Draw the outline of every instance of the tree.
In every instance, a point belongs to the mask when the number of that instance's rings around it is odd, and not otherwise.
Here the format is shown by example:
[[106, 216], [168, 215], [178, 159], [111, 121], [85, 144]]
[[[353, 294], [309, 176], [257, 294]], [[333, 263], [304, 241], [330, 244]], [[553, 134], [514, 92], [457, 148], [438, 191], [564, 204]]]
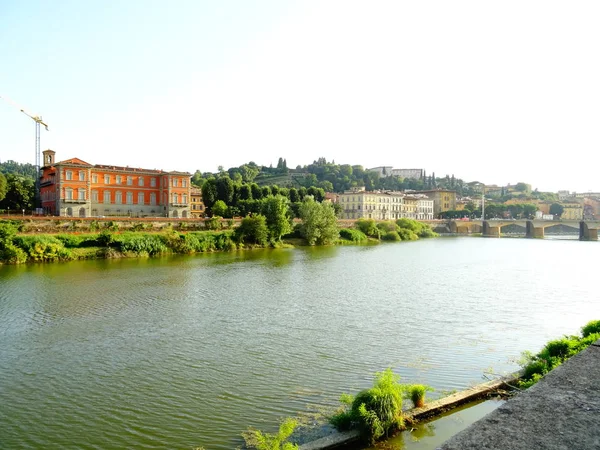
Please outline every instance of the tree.
[[247, 217], [243, 219], [239, 227], [237, 228], [235, 233], [238, 241], [243, 244], [248, 243], [261, 245], [263, 246], [267, 244], [269, 235], [265, 216], [259, 214]]
[[213, 216], [215, 216], [226, 217], [228, 212], [228, 207], [226, 203], [222, 200], [217, 200], [214, 204], [211, 209]]
[[214, 204], [217, 200], [217, 191], [216, 180], [213, 178], [209, 178], [211, 179], [206, 180], [202, 186], [202, 200], [206, 208], [210, 210]]
[[299, 201], [299, 197], [298, 190], [295, 188], [293, 187], [289, 189], [288, 194], [289, 198], [292, 203], [295, 203]]
[[563, 214], [564, 210], [564, 207], [558, 203], [552, 203], [549, 209], [549, 213], [558, 217], [559, 217]]
[[8, 187], [6, 178], [0, 171], [0, 202], [4, 199], [8, 190]]
[[299, 214], [302, 221], [301, 231], [302, 235], [307, 241], [309, 245], [326, 245], [333, 244], [339, 237], [339, 232], [335, 210], [331, 202], [316, 202], [312, 196], [306, 196], [300, 207]]
[[242, 180], [247, 183], [249, 183], [253, 182], [254, 178], [259, 174], [259, 170], [256, 166], [255, 164], [253, 165], [249, 165], [254, 163], [252, 163], [251, 163], [247, 165], [243, 165], [239, 167], [241, 175], [242, 175]]
[[518, 182], [515, 186], [515, 189], [520, 192], [529, 193], [531, 192], [531, 185], [522, 182]]
[[533, 218], [535, 214], [538, 209], [536, 205], [534, 204], [524, 204], [523, 206], [523, 210], [522, 214], [524, 218]]
[[21, 175], [7, 174], [6, 177], [6, 193], [4, 199], [0, 203], [0, 209], [19, 210], [31, 210], [33, 206], [35, 191], [34, 181], [30, 178]]
[[288, 199], [282, 196], [269, 196], [264, 201], [262, 208], [262, 213], [265, 217], [271, 240], [280, 241], [282, 236], [291, 232], [292, 228], [290, 221]]
[[259, 200], [263, 198], [262, 190], [261, 189], [259, 185], [255, 183], [252, 183], [250, 186], [251, 190], [252, 198], [256, 200]]
[[272, 194], [271, 189], [269, 186], [263, 186], [261, 190], [262, 190], [262, 197], [265, 198], [271, 195]]
[[250, 185], [246, 184], [242, 184], [239, 189], [239, 199], [242, 200], [248, 200], [252, 199], [252, 193]]
[[234, 185], [232, 180], [226, 175], [221, 175], [216, 181], [217, 199], [224, 202], [228, 205], [232, 203], [234, 191]]

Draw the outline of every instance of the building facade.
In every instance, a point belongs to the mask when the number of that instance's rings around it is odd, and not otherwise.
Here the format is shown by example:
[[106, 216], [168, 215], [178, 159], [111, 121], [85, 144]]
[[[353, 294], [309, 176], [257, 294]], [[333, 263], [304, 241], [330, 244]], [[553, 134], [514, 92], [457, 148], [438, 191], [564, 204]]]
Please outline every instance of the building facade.
[[433, 212], [434, 206], [432, 201], [424, 195], [408, 195], [402, 192], [392, 191], [375, 191], [351, 190], [338, 195], [338, 201], [342, 206], [342, 218], [347, 219], [354, 219], [367, 218], [377, 220], [394, 220], [402, 218], [409, 218], [423, 220], [429, 220], [433, 219]]
[[202, 200], [202, 192], [200, 188], [192, 187], [190, 190], [190, 213], [193, 218], [200, 218], [204, 217], [205, 211], [205, 207]]
[[396, 176], [404, 178], [413, 179], [421, 179], [424, 174], [424, 169], [395, 169], [391, 166], [379, 166], [372, 168], [366, 169], [367, 171], [372, 172], [377, 172], [380, 178], [391, 176]]
[[450, 210], [456, 210], [456, 192], [454, 191], [442, 189], [436, 189], [432, 190], [416, 191], [415, 190], [415, 194], [423, 194], [433, 201], [433, 209], [434, 217], [437, 218], [440, 213]]
[[40, 192], [42, 204], [45, 213], [59, 216], [94, 217], [102, 216], [133, 217], [162, 217], [183, 218], [190, 217], [190, 173], [184, 172], [155, 170], [136, 168], [101, 165], [92, 165], [77, 158], [73, 158], [55, 163], [55, 152], [47, 149], [43, 154], [43, 164], [40, 177]]

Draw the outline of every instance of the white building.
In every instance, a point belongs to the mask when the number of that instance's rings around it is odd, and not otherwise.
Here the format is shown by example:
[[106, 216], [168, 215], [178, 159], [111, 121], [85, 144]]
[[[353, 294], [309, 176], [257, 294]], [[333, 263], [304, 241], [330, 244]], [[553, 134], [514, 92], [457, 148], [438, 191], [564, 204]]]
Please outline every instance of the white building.
[[351, 190], [339, 195], [339, 201], [343, 209], [342, 218], [347, 219], [353, 219], [368, 218], [376, 220], [394, 220], [402, 218], [409, 218], [423, 220], [433, 220], [433, 200], [430, 200], [426, 195], [412, 194], [408, 195], [402, 192], [392, 191], [377, 191]]
[[415, 179], [421, 179], [424, 173], [424, 169], [395, 169], [391, 166], [380, 166], [372, 168], [365, 170], [372, 172], [377, 172], [381, 178], [388, 176], [396, 176], [404, 178]]

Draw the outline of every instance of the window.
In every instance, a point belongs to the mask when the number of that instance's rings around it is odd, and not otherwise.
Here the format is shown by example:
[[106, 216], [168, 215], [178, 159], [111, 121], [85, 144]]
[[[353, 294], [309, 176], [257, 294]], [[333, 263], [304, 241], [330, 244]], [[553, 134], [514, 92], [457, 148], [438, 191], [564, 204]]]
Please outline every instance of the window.
[[186, 188], [187, 186], [187, 181], [188, 180], [184, 179], [182, 181], [182, 187]]
[[178, 204], [178, 195], [177, 193], [173, 193], [172, 196], [172, 203], [176, 204], [177, 202]]
[[151, 187], [156, 187], [156, 178], [152, 177], [154, 178], [151, 178], [150, 183], [151, 183]]
[[178, 187], [178, 180], [177, 178], [173, 178], [172, 183], [173, 187]]
[[99, 175], [95, 174], [93, 175], [92, 176], [92, 182], [94, 183], [98, 183], [98, 176]]
[[182, 202], [183, 204], [187, 204], [187, 196], [188, 195], [184, 194], [182, 196]]
[[127, 185], [132, 185], [133, 183], [133, 178], [131, 176], [127, 176]]
[[111, 198], [110, 191], [104, 191], [104, 195], [103, 193], [104, 198], [103, 202], [106, 204], [110, 204], [111, 202]]
[[138, 185], [140, 186], [144, 186], [144, 179], [143, 177], [139, 177], [138, 180]]
[[85, 189], [83, 188], [79, 188], [78, 191], [78, 199], [81, 200], [85, 200]]
[[85, 172], [83, 171], [79, 171], [79, 181], [85, 181]]
[[98, 192], [97, 190], [93, 190], [91, 191], [92, 201], [94, 202], [98, 202], [99, 200]]
[[70, 188], [66, 188], [65, 191], [65, 199], [68, 200], [72, 200], [73, 198], [73, 190]]
[[110, 175], [104, 175], [104, 183], [106, 184], [110, 184]]
[[120, 184], [118, 185], [122, 184], [122, 177], [119, 175], [117, 175], [116, 178], [116, 184]]
[[133, 204], [133, 193], [131, 192], [127, 192], [126, 196], [127, 198], [127, 204]]
[[66, 180], [72, 180], [73, 176], [73, 172], [69, 170], [68, 169], [65, 173], [65, 176]]
[[121, 191], [117, 191], [115, 195], [115, 203], [117, 204], [121, 204], [123, 203], [122, 198], [122, 193]]
[[[156, 205], [156, 195], [155, 193], [151, 193], [150, 196], [150, 204], [152, 205]], [[154, 181], [154, 178], [153, 179]]]
[[138, 195], [138, 199], [137, 203], [141, 205], [145, 204], [144, 203], [144, 194], [143, 192], [139, 192]]

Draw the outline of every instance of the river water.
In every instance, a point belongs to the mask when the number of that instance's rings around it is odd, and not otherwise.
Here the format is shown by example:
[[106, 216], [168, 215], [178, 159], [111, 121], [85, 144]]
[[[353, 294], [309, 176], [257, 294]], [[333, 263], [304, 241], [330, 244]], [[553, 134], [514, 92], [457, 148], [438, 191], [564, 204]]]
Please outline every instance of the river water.
[[549, 339], [575, 333], [587, 321], [600, 318], [596, 262], [600, 249], [599, 243], [564, 240], [444, 238], [407, 243], [323, 248], [264, 250], [180, 257], [82, 262], [0, 267], [0, 448], [182, 448], [231, 449], [241, 444], [240, 432], [251, 426], [272, 432], [280, 419], [309, 409], [335, 405], [341, 392], [353, 393], [371, 385], [374, 373], [390, 366], [407, 382], [425, 382], [440, 391], [465, 388], [482, 381], [485, 370], [501, 373], [519, 368], [514, 361], [523, 349], [536, 351]]

